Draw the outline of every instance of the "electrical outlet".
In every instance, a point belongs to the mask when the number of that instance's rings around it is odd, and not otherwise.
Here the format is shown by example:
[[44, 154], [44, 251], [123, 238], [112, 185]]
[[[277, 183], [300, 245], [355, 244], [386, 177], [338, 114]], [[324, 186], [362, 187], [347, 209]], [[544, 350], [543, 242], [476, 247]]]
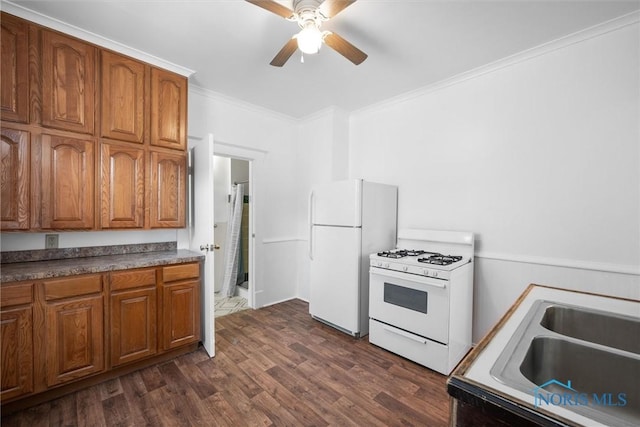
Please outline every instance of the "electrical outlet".
[[45, 237], [45, 249], [53, 249], [58, 248], [59, 242], [59, 235], [57, 234], [46, 234]]

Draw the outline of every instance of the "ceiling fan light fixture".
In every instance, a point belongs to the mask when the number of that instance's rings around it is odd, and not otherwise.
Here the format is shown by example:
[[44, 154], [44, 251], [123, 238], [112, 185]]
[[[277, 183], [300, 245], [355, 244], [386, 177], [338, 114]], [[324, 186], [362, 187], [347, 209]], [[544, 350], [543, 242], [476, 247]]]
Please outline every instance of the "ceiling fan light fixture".
[[[357, 0], [290, 0], [292, 9], [281, 4], [283, 0], [245, 0], [248, 2], [280, 16], [290, 21], [297, 23], [301, 30], [286, 42], [269, 64], [276, 67], [282, 67], [297, 49], [304, 54], [315, 54], [319, 52], [320, 47], [324, 44], [338, 53], [356, 65], [360, 64], [367, 58], [367, 54], [362, 51], [337, 34], [330, 31], [320, 31], [321, 24], [330, 19]], [[303, 63], [305, 56], [300, 56]]]
[[303, 53], [310, 54], [316, 54], [319, 50], [322, 43], [322, 33], [316, 25], [308, 25], [303, 28], [296, 36], [298, 47]]

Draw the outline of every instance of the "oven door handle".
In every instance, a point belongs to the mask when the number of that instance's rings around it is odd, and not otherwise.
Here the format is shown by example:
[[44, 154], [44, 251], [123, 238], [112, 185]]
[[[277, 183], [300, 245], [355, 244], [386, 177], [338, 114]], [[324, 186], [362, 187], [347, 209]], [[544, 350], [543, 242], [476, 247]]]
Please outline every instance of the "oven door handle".
[[383, 329], [388, 332], [396, 334], [408, 339], [418, 342], [422, 344], [427, 344], [427, 340], [423, 338], [407, 332], [399, 329], [394, 328], [387, 326], [383, 326]]
[[421, 276], [413, 274], [397, 272], [393, 270], [389, 270], [377, 268], [372, 266], [370, 270], [371, 274], [374, 274], [383, 277], [388, 277], [408, 281], [444, 289], [447, 287], [447, 281], [438, 279], [432, 279], [425, 276]]

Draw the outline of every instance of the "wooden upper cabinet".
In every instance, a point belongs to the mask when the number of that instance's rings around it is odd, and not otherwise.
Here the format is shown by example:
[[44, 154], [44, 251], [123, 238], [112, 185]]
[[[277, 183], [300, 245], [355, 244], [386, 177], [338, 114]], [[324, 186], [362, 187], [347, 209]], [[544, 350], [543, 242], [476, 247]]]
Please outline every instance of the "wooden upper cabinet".
[[1, 68], [0, 77], [1, 81], [0, 96], [0, 110], [2, 120], [25, 123], [29, 123], [29, 94], [28, 53], [28, 24], [24, 21], [3, 13], [0, 21], [1, 27], [1, 36], [0, 40], [1, 50]]
[[145, 120], [146, 88], [148, 66], [141, 62], [107, 51], [101, 51], [102, 64], [101, 107], [102, 112], [101, 129], [101, 136], [136, 143], [144, 143]]
[[150, 228], [180, 228], [186, 226], [186, 154], [178, 154], [159, 152], [151, 152], [151, 185]]
[[144, 151], [133, 146], [127, 147], [103, 142], [101, 148], [101, 228], [142, 228], [144, 224], [145, 173], [144, 160]]
[[79, 40], [46, 30], [42, 30], [42, 126], [89, 134], [94, 134], [96, 63], [97, 48]]
[[151, 68], [151, 144], [158, 146], [182, 150], [186, 149], [187, 132], [186, 128], [187, 120], [187, 82], [186, 78], [164, 70]]
[[29, 186], [30, 136], [29, 132], [4, 127], [0, 131], [1, 135], [0, 146], [2, 172], [0, 176], [0, 194], [1, 230], [25, 230], [29, 228], [29, 203], [30, 197]]
[[91, 229], [94, 225], [94, 141], [48, 135], [42, 135], [42, 229]]

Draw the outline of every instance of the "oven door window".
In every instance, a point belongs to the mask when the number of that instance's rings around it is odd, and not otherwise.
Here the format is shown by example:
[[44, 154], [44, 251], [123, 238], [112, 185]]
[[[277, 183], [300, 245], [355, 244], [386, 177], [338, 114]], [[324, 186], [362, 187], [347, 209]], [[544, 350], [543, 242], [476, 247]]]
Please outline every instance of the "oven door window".
[[428, 293], [424, 291], [409, 288], [385, 282], [384, 285], [384, 302], [415, 311], [427, 314], [428, 302]]

